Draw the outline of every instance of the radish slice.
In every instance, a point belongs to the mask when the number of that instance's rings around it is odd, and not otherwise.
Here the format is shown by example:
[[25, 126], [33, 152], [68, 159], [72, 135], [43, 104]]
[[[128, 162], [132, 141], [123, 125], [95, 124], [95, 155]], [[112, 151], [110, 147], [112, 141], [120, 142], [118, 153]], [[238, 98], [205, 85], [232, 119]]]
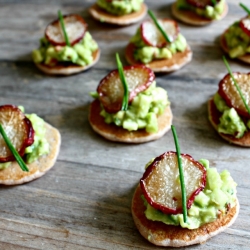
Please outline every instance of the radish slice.
[[[140, 182], [141, 188], [144, 195], [147, 201], [150, 205], [156, 209], [160, 210], [164, 213], [169, 214], [175, 214], [182, 213], [182, 195], [180, 182], [179, 177], [179, 172], [177, 156], [176, 152], [166, 152], [155, 159], [146, 170]], [[205, 188], [206, 182], [206, 171], [205, 167], [198, 162], [193, 159], [190, 155], [185, 154], [181, 154], [187, 199], [187, 208], [189, 209], [194, 201], [195, 197]]]
[[[24, 156], [25, 148], [33, 144], [34, 140], [34, 135], [35, 133], [33, 129], [32, 125], [30, 121], [21, 111], [17, 106], [11, 105], [4, 105], [0, 107], [0, 122], [7, 136], [10, 140], [12, 144], [19, 154], [20, 156]], [[0, 134], [0, 162], [14, 161], [15, 159], [12, 153], [9, 149], [4, 140]]]
[[[206, 8], [208, 6], [214, 6], [214, 4], [212, 0], [187, 0], [187, 3], [197, 8]], [[215, 0], [216, 4], [220, 2], [220, 0]]]
[[[64, 23], [67, 35], [68, 35], [69, 41], [71, 45], [72, 46], [78, 42], [83, 38], [85, 33], [87, 29], [87, 25], [83, 18], [80, 16], [75, 14], [73, 15], [74, 14], [70, 15], [63, 16], [64, 20]], [[48, 39], [50, 43], [56, 46], [65, 46], [66, 44], [62, 28], [61, 27], [60, 21], [57, 19], [48, 25], [45, 31], [45, 35], [47, 39]]]
[[241, 19], [239, 24], [241, 28], [243, 31], [244, 32], [249, 36], [250, 36], [250, 17], [248, 16], [246, 17], [242, 19]]
[[[123, 97], [124, 93], [124, 89], [121, 81], [119, 75], [118, 70], [113, 70], [105, 77], [101, 80], [98, 86], [97, 91], [99, 95], [99, 99], [103, 106], [105, 110], [110, 113], [115, 113], [121, 110]], [[131, 102], [136, 95], [141, 92], [147, 89], [155, 79], [155, 76], [153, 71], [147, 67], [143, 65], [138, 65], [134, 66], [128, 66], [124, 67], [124, 73], [128, 87], [129, 91], [129, 102]]]
[[[168, 43], [154, 23], [148, 20], [142, 23], [140, 28], [141, 30], [141, 35], [143, 40], [147, 45], [155, 47], [163, 47], [167, 45]], [[173, 20], [165, 19], [161, 19], [163, 20], [158, 20], [159, 23], [169, 38], [172, 43], [177, 37], [179, 32], [178, 24]]]
[[[239, 93], [236, 88], [230, 74], [228, 74], [220, 81], [219, 85], [219, 89], [218, 92], [221, 96], [226, 102], [229, 107], [233, 107], [239, 114], [248, 118], [250, 118], [250, 114], [248, 112], [241, 98]], [[249, 107], [250, 105], [250, 73], [247, 74], [243, 73], [233, 73], [233, 75], [245, 99]]]

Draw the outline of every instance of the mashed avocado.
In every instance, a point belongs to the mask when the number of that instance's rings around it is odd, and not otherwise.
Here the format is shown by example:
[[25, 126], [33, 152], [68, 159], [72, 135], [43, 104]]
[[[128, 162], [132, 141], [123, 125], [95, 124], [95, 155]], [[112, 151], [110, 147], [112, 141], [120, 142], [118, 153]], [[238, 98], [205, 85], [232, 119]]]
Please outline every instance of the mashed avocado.
[[98, 49], [98, 45], [92, 38], [89, 32], [86, 32], [82, 40], [78, 43], [72, 46], [53, 46], [45, 37], [40, 40], [40, 48], [32, 52], [32, 58], [35, 63], [43, 63], [47, 65], [52, 66], [59, 62], [68, 62], [83, 66], [89, 65], [93, 60], [92, 53]]
[[235, 58], [243, 55], [247, 53], [250, 53], [250, 36], [249, 36], [243, 31], [239, 25], [239, 21], [236, 22], [230, 26], [225, 34], [225, 39], [229, 52], [228, 52], [230, 57], [233, 58]]
[[184, 223], [182, 214], [173, 215], [165, 214], [149, 205], [143, 196], [144, 203], [146, 207], [145, 216], [150, 220], [156, 221], [160, 221], [166, 224], [180, 226], [184, 228], [193, 229], [198, 228], [202, 225], [216, 220], [219, 215], [225, 215], [229, 207], [233, 207], [235, 205], [236, 197], [236, 184], [232, 178], [227, 170], [225, 170], [220, 173], [217, 172], [216, 168], [209, 168], [209, 162], [203, 158], [200, 162], [206, 167], [207, 171], [207, 182], [204, 190], [197, 195], [192, 206], [188, 211], [188, 216], [187, 223]]
[[112, 14], [120, 16], [121, 15], [129, 14], [130, 13], [139, 11], [141, 7], [143, 0], [115, 0], [111, 1], [103, 0], [97, 0], [97, 5], [106, 11]]
[[31, 121], [34, 131], [35, 129], [34, 143], [30, 146], [25, 149], [26, 164], [27, 163], [31, 163], [33, 162], [41, 156], [46, 154], [49, 153], [49, 144], [46, 139], [45, 136], [46, 130], [44, 120], [36, 115], [37, 114], [26, 114], [26, 117]]
[[144, 63], [148, 63], [154, 60], [155, 59], [169, 59], [173, 56], [172, 55], [178, 52], [182, 52], [186, 50], [187, 44], [185, 37], [181, 34], [179, 34], [177, 38], [171, 43], [165, 47], [161, 48], [149, 46], [145, 44], [141, 36], [140, 28], [139, 28], [136, 33], [131, 39], [130, 42], [134, 44], [136, 46], [136, 50], [134, 52], [134, 57], [135, 59]]
[[105, 122], [109, 124], [113, 123], [126, 129], [130, 131], [141, 129], [145, 129], [148, 133], [154, 133], [158, 131], [158, 123], [157, 116], [161, 115], [169, 104], [167, 93], [163, 88], [157, 87], [155, 81], [154, 81], [147, 90], [139, 93], [133, 100], [126, 111], [120, 111], [114, 114], [107, 113], [103, 108], [100, 114], [102, 116], [105, 118]]
[[217, 93], [216, 93], [213, 99], [215, 104], [217, 108], [222, 114], [220, 118], [220, 122], [218, 126], [218, 132], [221, 133], [233, 135], [237, 138], [241, 138], [247, 130], [247, 127], [250, 128], [250, 120], [248, 121], [246, 125], [245, 124], [234, 108], [231, 108], [226, 105], [226, 103], [222, 97]]
[[[49, 151], [49, 144], [46, 139], [45, 136], [46, 131], [44, 121], [43, 119], [39, 117], [35, 114], [26, 114], [26, 117], [31, 121], [34, 131], [35, 131], [34, 142], [33, 144], [25, 149], [25, 154], [24, 158], [26, 163], [31, 163], [38, 159], [39, 157], [48, 153]], [[7, 168], [11, 163], [12, 162], [7, 162], [5, 163], [0, 163], [0, 168], [1, 170]], [[19, 106], [20, 109], [24, 112], [24, 108]]]
[[0, 170], [2, 170], [8, 168], [10, 166], [11, 162], [6, 162], [4, 163], [0, 163]]
[[200, 16], [202, 16], [211, 19], [220, 19], [220, 17], [224, 10], [225, 0], [222, 0], [219, 2], [214, 6], [206, 6], [206, 8], [197, 8], [189, 4], [188, 4], [186, 0], [177, 0], [177, 8], [180, 9], [185, 10], [189, 10], [194, 12]]

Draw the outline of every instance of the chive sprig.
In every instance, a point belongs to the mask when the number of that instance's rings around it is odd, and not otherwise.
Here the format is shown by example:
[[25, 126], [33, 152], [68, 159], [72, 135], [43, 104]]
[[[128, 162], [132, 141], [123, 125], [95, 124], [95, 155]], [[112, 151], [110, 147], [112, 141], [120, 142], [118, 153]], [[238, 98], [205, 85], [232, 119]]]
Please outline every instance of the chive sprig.
[[250, 10], [246, 7], [248, 6], [243, 5], [245, 4], [240, 3], [239, 5], [248, 13], [249, 16], [250, 14]]
[[148, 13], [149, 15], [152, 19], [154, 23], [163, 36], [167, 42], [171, 43], [171, 40], [170, 39], [159, 23], [155, 16], [151, 10], [148, 10]]
[[25, 163], [12, 144], [10, 140], [6, 134], [1, 124], [0, 125], [0, 132], [2, 136], [10, 151], [11, 151], [20, 167], [23, 171], [28, 172], [29, 172], [29, 170]]
[[121, 81], [124, 89], [124, 93], [123, 97], [122, 106], [121, 110], [126, 111], [128, 109], [129, 93], [128, 87], [124, 73], [123, 68], [123, 66], [120, 60], [119, 55], [120, 54], [116, 53], [116, 60], [119, 74], [120, 78]]
[[59, 20], [61, 25], [64, 36], [65, 41], [67, 46], [71, 46], [71, 44], [70, 44], [68, 36], [65, 28], [64, 21], [61, 11], [59, 9], [58, 14]]
[[215, 7], [216, 3], [217, 5], [216, 0], [211, 0], [212, 3]]
[[180, 180], [181, 187], [182, 199], [183, 215], [184, 221], [186, 224], [187, 220], [187, 208], [186, 191], [184, 177], [183, 169], [182, 165], [182, 161], [180, 153], [180, 149], [178, 141], [178, 139], [175, 127], [172, 125], [171, 124], [171, 128], [173, 135], [175, 143], [177, 155], [178, 164]]
[[247, 103], [245, 98], [244, 97], [242, 92], [237, 82], [234, 77], [230, 67], [225, 57], [226, 56], [223, 56], [223, 60], [226, 67], [231, 77], [238, 92], [244, 104], [246, 109], [247, 109], [247, 110], [250, 115], [250, 109]]

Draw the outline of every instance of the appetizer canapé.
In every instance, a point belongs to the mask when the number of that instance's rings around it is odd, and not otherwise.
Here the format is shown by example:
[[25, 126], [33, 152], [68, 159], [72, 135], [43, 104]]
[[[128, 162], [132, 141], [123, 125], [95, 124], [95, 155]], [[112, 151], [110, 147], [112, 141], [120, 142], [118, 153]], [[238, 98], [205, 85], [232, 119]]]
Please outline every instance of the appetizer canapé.
[[[218, 91], [208, 103], [209, 119], [211, 123], [221, 137], [230, 142], [237, 145], [246, 147], [250, 147], [250, 117], [249, 108], [247, 109], [241, 96], [230, 74], [227, 74], [220, 82]], [[250, 106], [250, 73], [242, 73], [234, 72], [233, 76], [237, 83], [245, 99], [247, 105]]]
[[233, 23], [222, 35], [220, 39], [220, 43], [222, 48], [230, 57], [231, 58], [236, 58], [244, 62], [249, 63], [250, 63], [250, 12], [247, 8], [247, 7], [241, 4], [248, 12], [248, 15], [240, 20]]
[[22, 171], [19, 165], [16, 161], [12, 151], [11, 151], [3, 137], [0, 134], [0, 184], [11, 185], [20, 184], [31, 181], [44, 175], [49, 169], [53, 167], [60, 149], [61, 136], [58, 130], [47, 123], [35, 114], [25, 114], [20, 110], [23, 108], [12, 105], [4, 105], [0, 107], [0, 123], [10, 141], [18, 153], [23, 158], [27, 165], [28, 171]]
[[87, 30], [87, 24], [80, 15], [70, 14], [62, 17], [50, 23], [46, 28], [44, 37], [40, 39], [40, 47], [32, 52], [33, 61], [39, 69], [46, 73], [51, 74], [69, 75], [83, 71], [94, 65], [98, 60], [100, 56], [100, 49], [95, 41]]
[[124, 67], [124, 73], [128, 87], [128, 106], [126, 110], [122, 110], [122, 105], [124, 97], [124, 90], [118, 70], [113, 70], [104, 78], [100, 82], [97, 88], [96, 99], [91, 103], [89, 117], [89, 121], [93, 129], [98, 133], [109, 140], [130, 143], [140, 143], [158, 139], [168, 131], [172, 122], [172, 115], [168, 99], [167, 92], [162, 88], [156, 86], [155, 77], [154, 72], [145, 66], [141, 65], [129, 66]]
[[185, 187], [186, 195], [186, 201], [185, 214], [182, 199], [182, 191], [180, 181], [180, 173], [178, 169], [178, 164], [177, 153], [173, 152], [166, 152], [153, 160], [146, 165], [146, 170], [142, 177], [138, 186], [135, 191], [132, 201], [132, 214], [136, 225], [142, 236], [155, 245], [175, 247], [181, 247], [201, 243], [214, 236], [222, 231], [233, 223], [237, 217], [239, 210], [239, 204], [236, 195], [236, 184], [226, 169], [219, 174], [215, 168], [210, 168], [207, 160], [196, 161], [189, 155], [185, 154], [181, 154]]
[[188, 24], [200, 26], [209, 24], [214, 21], [219, 20], [225, 17], [228, 11], [228, 6], [226, 2], [226, 0], [177, 0], [172, 6], [172, 14], [179, 20], [183, 22]]
[[136, 34], [132, 37], [129, 43], [126, 48], [125, 56], [129, 64], [133, 65], [140, 64], [144, 64], [149, 67], [155, 72], [169, 72], [174, 71], [179, 69], [191, 61], [192, 57], [192, 52], [184, 36], [179, 32], [179, 28], [177, 23], [174, 20], [166, 19], [155, 20], [153, 17], [154, 21], [148, 20], [144, 21], [137, 30]]
[[97, 0], [97, 1], [89, 10], [90, 14], [96, 19], [101, 22], [114, 24], [119, 25], [127, 25], [140, 21], [146, 15], [147, 11], [147, 7], [143, 2], [143, 0]]

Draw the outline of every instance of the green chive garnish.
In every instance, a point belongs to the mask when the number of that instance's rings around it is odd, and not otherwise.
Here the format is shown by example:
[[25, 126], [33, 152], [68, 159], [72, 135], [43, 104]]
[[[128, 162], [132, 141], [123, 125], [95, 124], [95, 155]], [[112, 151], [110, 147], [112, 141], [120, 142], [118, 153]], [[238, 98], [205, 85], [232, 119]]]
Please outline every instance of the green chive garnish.
[[250, 15], [250, 11], [244, 4], [240, 3], [239, 5], [249, 14], [247, 15]]
[[69, 41], [67, 33], [65, 27], [63, 17], [61, 12], [59, 9], [58, 14], [59, 18], [62, 29], [64, 34], [64, 38], [67, 46], [71, 46], [70, 42]]
[[118, 69], [119, 74], [120, 78], [121, 81], [124, 89], [124, 94], [123, 99], [122, 106], [121, 110], [126, 111], [128, 108], [128, 100], [129, 92], [127, 83], [125, 77], [123, 69], [123, 66], [120, 60], [119, 55], [120, 54], [116, 53], [116, 58]]
[[211, 0], [212, 3], [215, 7], [216, 3], [217, 5], [216, 0]]
[[9, 139], [6, 134], [1, 124], [0, 125], [0, 132], [5, 142], [10, 150], [14, 156], [21, 169], [24, 171], [29, 172], [29, 170], [26, 165], [25, 163], [14, 147]]
[[171, 41], [165, 31], [164, 31], [159, 23], [151, 10], [148, 10], [148, 13], [154, 22], [154, 23], [157, 27], [158, 29], [161, 33], [167, 42], [171, 43]]
[[237, 83], [237, 82], [234, 77], [229, 65], [224, 55], [223, 58], [224, 64], [225, 64], [228, 71], [231, 77], [238, 92], [244, 104], [246, 109], [247, 109], [247, 110], [250, 115], [250, 109], [244, 97], [240, 88]]
[[175, 128], [172, 124], [171, 127], [175, 143], [177, 155], [179, 171], [180, 176], [180, 180], [182, 196], [182, 200], [183, 214], [184, 221], [186, 224], [187, 220], [187, 208], [186, 191], [185, 186], [184, 175], [183, 170], [181, 157], [180, 153], [180, 149], [176, 132]]

